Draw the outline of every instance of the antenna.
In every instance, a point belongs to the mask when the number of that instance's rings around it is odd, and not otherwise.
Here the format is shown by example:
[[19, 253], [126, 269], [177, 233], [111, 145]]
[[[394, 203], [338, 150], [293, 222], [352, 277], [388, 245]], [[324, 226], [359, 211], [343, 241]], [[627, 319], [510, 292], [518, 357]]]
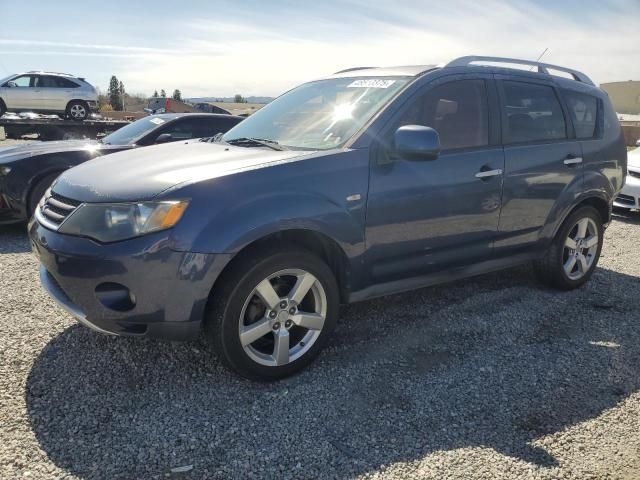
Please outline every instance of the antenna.
[[[539, 56], [536, 60], [536, 62], [539, 62], [541, 58], [545, 55], [548, 50], [548, 47], [544, 49], [544, 50]], [[533, 66], [528, 70], [531, 71], [532, 71], [534, 67]]]

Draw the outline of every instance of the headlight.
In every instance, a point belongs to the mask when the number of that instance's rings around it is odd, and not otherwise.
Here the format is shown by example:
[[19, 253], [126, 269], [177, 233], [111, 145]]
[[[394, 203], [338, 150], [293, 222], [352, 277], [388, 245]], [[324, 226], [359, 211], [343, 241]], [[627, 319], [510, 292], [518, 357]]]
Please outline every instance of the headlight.
[[10, 166], [2, 165], [0, 167], [0, 176], [5, 176], [9, 174], [11, 170], [11, 168]]
[[77, 208], [61, 225], [59, 232], [74, 235], [86, 236], [105, 243], [118, 241], [173, 227], [179, 221], [188, 205], [188, 201], [160, 201], [154, 202], [103, 204], [84, 204]]

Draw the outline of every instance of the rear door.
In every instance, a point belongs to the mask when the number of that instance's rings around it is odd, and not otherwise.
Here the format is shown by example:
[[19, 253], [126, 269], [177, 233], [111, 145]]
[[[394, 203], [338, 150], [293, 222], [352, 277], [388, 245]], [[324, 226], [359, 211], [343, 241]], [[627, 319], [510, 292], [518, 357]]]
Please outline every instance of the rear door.
[[505, 172], [498, 238], [495, 245], [495, 254], [499, 256], [530, 252], [532, 247], [538, 245], [544, 235], [543, 228], [560, 213], [560, 208], [564, 201], [569, 201], [582, 190], [582, 152], [557, 89], [552, 82], [532, 80], [524, 77], [496, 75], [501, 104], [502, 120], [502, 137], [505, 155]]
[[43, 75], [34, 75], [34, 107], [40, 110], [45, 110], [49, 111], [56, 110], [56, 97], [58, 94], [58, 89], [54, 77]]
[[497, 129], [497, 100], [491, 75], [457, 75], [439, 79], [429, 84], [408, 101], [384, 134], [384, 143], [392, 144], [391, 137], [399, 126], [413, 124], [429, 126], [439, 132], [442, 150], [438, 159], [426, 161], [398, 157], [393, 151], [380, 153], [372, 160], [367, 211], [366, 238], [372, 283], [383, 283], [469, 265], [489, 259], [498, 227], [504, 156]]

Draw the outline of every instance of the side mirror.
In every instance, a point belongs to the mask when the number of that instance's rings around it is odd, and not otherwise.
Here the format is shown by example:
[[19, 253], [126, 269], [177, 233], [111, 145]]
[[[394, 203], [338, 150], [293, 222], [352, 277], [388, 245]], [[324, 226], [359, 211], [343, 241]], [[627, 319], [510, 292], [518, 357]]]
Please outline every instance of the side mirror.
[[165, 143], [172, 141], [173, 139], [172, 135], [168, 133], [165, 133], [158, 136], [155, 141], [156, 144]]
[[7, 87], [12, 88], [17, 87], [17, 84], [13, 81], [8, 81], [6, 84]]
[[398, 156], [414, 160], [434, 160], [438, 158], [441, 149], [439, 137], [438, 133], [432, 128], [418, 125], [408, 125], [400, 127], [394, 134], [395, 152]]

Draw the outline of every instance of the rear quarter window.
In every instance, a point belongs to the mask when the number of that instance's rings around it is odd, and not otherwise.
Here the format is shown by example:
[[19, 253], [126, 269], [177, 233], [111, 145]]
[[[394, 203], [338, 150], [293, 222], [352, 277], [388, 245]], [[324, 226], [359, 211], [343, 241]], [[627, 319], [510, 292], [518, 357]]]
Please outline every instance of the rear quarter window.
[[590, 139], [596, 137], [596, 129], [598, 114], [598, 99], [590, 95], [568, 90], [564, 90], [562, 93], [566, 101], [574, 126], [577, 139]]

